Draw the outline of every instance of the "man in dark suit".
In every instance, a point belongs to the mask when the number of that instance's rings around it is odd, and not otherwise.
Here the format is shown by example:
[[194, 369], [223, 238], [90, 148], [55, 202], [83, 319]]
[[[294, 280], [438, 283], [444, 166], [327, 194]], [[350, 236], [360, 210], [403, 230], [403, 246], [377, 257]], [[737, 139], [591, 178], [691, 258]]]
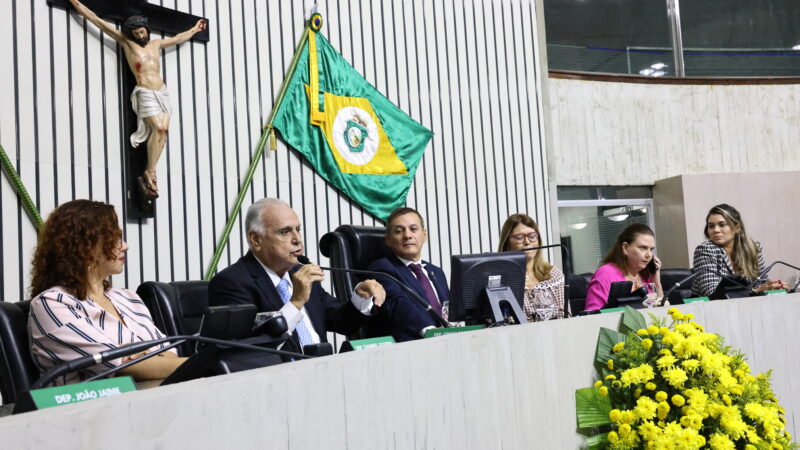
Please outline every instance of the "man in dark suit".
[[[378, 259], [369, 265], [368, 270], [383, 272], [393, 276], [415, 291], [431, 305], [432, 309], [438, 313], [442, 312], [442, 303], [449, 300], [449, 291], [445, 274], [440, 268], [421, 259], [422, 249], [427, 240], [423, 217], [413, 208], [403, 207], [396, 210], [388, 217], [385, 239], [388, 246], [394, 254], [390, 257]], [[392, 334], [397, 342], [421, 338], [427, 329], [436, 327], [437, 323], [425, 309], [405, 292], [391, 279], [375, 276], [385, 289], [387, 296], [378, 322], [372, 329], [380, 329], [383, 334]]]
[[352, 334], [365, 323], [372, 310], [373, 305], [380, 306], [386, 297], [383, 287], [374, 280], [367, 280], [356, 286], [350, 301], [343, 303], [324, 291], [320, 283], [325, 276], [319, 266], [311, 264], [300, 265], [297, 258], [304, 253], [300, 221], [296, 213], [285, 203], [276, 199], [260, 199], [247, 210], [246, 221], [247, 239], [250, 249], [239, 261], [220, 272], [211, 281], [209, 287], [209, 305], [254, 304], [259, 311], [281, 311], [287, 321], [289, 329], [300, 348], [306, 345], [327, 342], [327, 331], [333, 331], [344, 334]]

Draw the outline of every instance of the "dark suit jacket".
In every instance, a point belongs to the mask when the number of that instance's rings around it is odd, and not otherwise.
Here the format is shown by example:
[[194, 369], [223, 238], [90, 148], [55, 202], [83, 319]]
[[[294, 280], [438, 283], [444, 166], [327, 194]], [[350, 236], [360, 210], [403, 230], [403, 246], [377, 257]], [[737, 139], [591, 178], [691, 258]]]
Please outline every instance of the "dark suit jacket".
[[[376, 324], [371, 326], [370, 335], [392, 335], [398, 342], [421, 338], [420, 331], [425, 327], [438, 325], [427, 311], [397, 285], [397, 283], [387, 278], [376, 275], [376, 279], [385, 289], [387, 296]], [[415, 291], [424, 299], [425, 295], [418, 280], [411, 270], [402, 263], [395, 255], [386, 258], [382, 258], [373, 262], [368, 266], [368, 270], [386, 273], [396, 278]], [[440, 268], [425, 261], [420, 261], [427, 272], [441, 303], [450, 299], [449, 291], [445, 274]]]
[[[210, 306], [238, 304], [254, 304], [259, 312], [280, 310], [284, 304], [277, 290], [269, 276], [252, 253], [248, 252], [234, 264], [215, 275], [209, 285], [209, 302]], [[357, 310], [349, 299], [343, 303], [326, 292], [318, 281], [312, 285], [309, 301], [304, 306], [316, 333], [319, 335], [321, 342], [327, 342], [327, 332], [332, 331], [347, 335], [355, 333], [366, 321], [367, 317]], [[294, 273], [301, 265], [292, 268], [290, 273]]]

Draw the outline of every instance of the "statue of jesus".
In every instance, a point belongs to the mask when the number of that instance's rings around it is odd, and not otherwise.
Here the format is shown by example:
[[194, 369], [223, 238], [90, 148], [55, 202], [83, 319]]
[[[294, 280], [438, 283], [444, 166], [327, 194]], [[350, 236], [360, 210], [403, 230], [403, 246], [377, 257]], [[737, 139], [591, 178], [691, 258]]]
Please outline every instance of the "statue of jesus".
[[156, 172], [156, 166], [165, 145], [169, 126], [171, 110], [167, 89], [161, 76], [160, 63], [160, 50], [189, 40], [198, 32], [205, 30], [207, 21], [201, 19], [191, 28], [170, 38], [150, 40], [150, 29], [148, 19], [141, 16], [129, 16], [124, 23], [121, 31], [116, 29], [113, 24], [101, 19], [78, 0], [69, 0], [78, 13], [94, 24], [120, 44], [126, 57], [128, 64], [136, 79], [136, 87], [131, 95], [132, 107], [138, 118], [137, 131], [130, 136], [132, 146], [136, 148], [142, 142], [147, 141], [147, 164], [142, 176], [136, 178], [141, 195], [149, 202], [158, 197], [158, 188]]

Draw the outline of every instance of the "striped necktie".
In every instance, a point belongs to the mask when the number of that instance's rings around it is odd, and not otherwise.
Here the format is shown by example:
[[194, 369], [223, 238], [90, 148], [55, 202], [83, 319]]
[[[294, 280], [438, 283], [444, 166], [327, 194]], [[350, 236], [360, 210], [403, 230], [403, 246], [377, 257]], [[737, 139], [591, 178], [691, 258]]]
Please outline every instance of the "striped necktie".
[[[301, 346], [310, 345], [314, 343], [309, 332], [302, 319], [295, 328], [295, 330]], [[285, 278], [281, 278], [281, 279], [277, 286], [277, 289], [284, 304], [285, 304], [292, 298], [289, 289], [289, 281]]]

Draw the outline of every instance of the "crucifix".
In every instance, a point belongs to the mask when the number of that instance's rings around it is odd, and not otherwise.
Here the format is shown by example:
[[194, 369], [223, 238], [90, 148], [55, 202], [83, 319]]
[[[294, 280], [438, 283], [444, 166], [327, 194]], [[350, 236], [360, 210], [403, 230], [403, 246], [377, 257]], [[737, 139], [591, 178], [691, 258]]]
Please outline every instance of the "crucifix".
[[[208, 42], [207, 20], [195, 16], [148, 3], [144, 0], [118, 0], [111, 2], [104, 0], [84, 0], [85, 4], [78, 0], [48, 0], [48, 4], [67, 7], [71, 6], [81, 15], [115, 40], [123, 51], [118, 57], [131, 69], [123, 79], [123, 92], [130, 93], [131, 108], [124, 108], [124, 136], [130, 136], [130, 147], [126, 143], [127, 165], [126, 176], [128, 216], [132, 218], [153, 217], [153, 202], [158, 196], [156, 165], [165, 146], [169, 126], [171, 111], [168, 92], [161, 75], [161, 50], [193, 39]], [[149, 40], [152, 27], [174, 35], [170, 38]], [[100, 18], [99, 15], [115, 20], [123, 21], [122, 30], [117, 30], [114, 25]], [[146, 151], [133, 151], [141, 144], [145, 144]]]

